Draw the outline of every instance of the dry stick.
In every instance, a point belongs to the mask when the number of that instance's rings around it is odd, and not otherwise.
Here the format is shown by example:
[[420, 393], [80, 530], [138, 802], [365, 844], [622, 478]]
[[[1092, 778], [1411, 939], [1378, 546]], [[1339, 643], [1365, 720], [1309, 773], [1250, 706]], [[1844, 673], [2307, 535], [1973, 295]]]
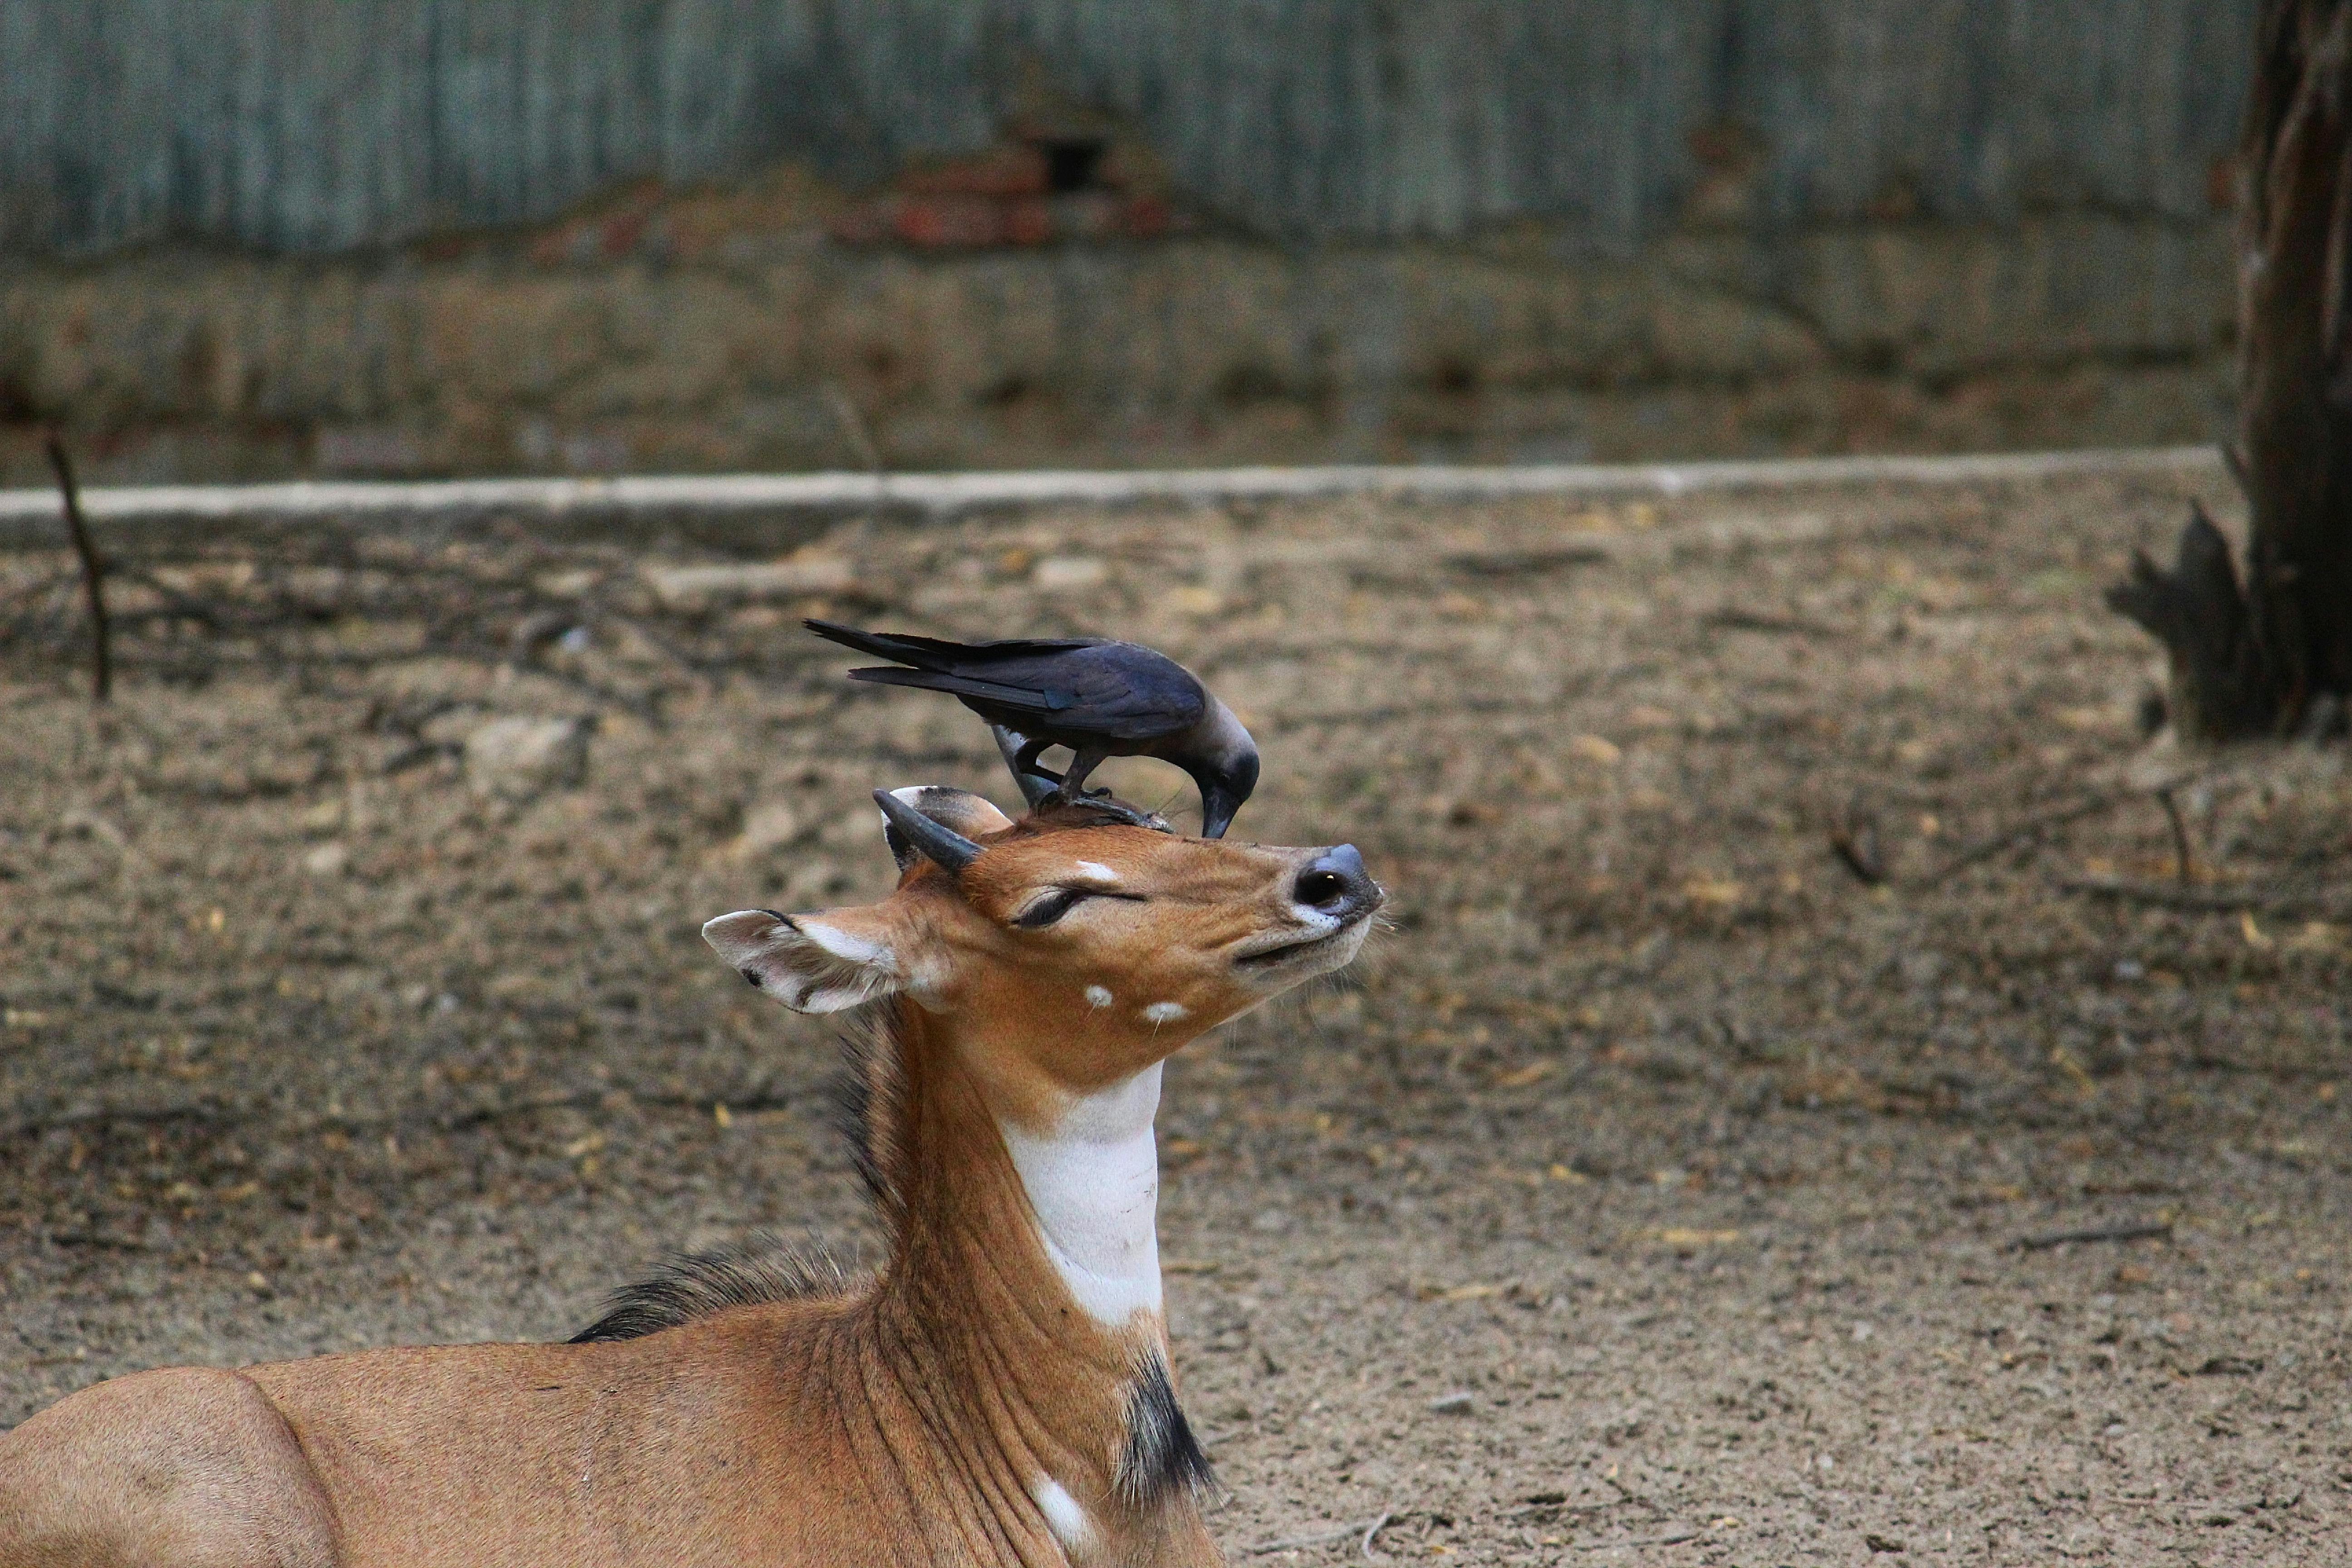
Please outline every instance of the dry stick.
[[2129, 796], [2130, 791], [2113, 791], [2095, 795], [2070, 805], [2041, 815], [1956, 854], [1929, 878], [1931, 883], [1940, 885], [1959, 872], [2054, 829], [2109, 809]]
[[1840, 860], [1860, 883], [1873, 887], [1884, 884], [1888, 877], [1879, 851], [1875, 821], [1856, 803], [1851, 803], [1830, 828], [1829, 843]]
[[[1255, 1556], [1329, 1544], [1339, 1541], [1356, 1539], [1360, 1533], [1359, 1526], [1348, 1524], [1306, 1535], [1278, 1539], [1256, 1543], [1242, 1549], [1244, 1555]], [[1376, 1535], [1399, 1517], [1395, 1510], [1382, 1511], [1360, 1532], [1364, 1549], [1369, 1552], [1370, 1543]], [[1381, 1560], [1384, 1554], [1371, 1553], [1375, 1560]]]
[[102, 585], [104, 564], [92, 543], [85, 521], [70, 462], [60, 437], [52, 432], [46, 440], [47, 454], [60, 492], [65, 517], [80, 565], [93, 630], [93, 700], [100, 705], [110, 701], [111, 686], [110, 634]]
[[830, 410], [867, 468], [878, 480], [884, 477], [885, 466], [878, 447], [860, 410], [839, 383], [826, 382], [823, 389]]
[[2017, 1251], [2043, 1250], [2072, 1243], [2122, 1242], [2159, 1237], [2169, 1237], [2174, 1228], [2169, 1223], [2132, 1223], [2051, 1233], [2020, 1237], [2011, 1245]]
[[2176, 869], [2179, 881], [2185, 886], [2192, 881], [2192, 864], [2190, 844], [2185, 822], [2170, 785], [2158, 789], [2155, 793], [2168, 817], [2172, 832], [2176, 852]]
[[1279, 1539], [1254, 1544], [1244, 1549], [1245, 1555], [1264, 1555], [1277, 1552], [1298, 1550], [1321, 1545], [1353, 1537], [1357, 1534], [1357, 1528], [1351, 1524], [1308, 1535]]
[[2283, 917], [2300, 914], [2334, 915], [2337, 907], [2316, 890], [2189, 888], [2161, 882], [2141, 883], [2116, 879], [2062, 878], [2054, 884], [2063, 891], [2192, 912], [2226, 912], [2255, 909]]

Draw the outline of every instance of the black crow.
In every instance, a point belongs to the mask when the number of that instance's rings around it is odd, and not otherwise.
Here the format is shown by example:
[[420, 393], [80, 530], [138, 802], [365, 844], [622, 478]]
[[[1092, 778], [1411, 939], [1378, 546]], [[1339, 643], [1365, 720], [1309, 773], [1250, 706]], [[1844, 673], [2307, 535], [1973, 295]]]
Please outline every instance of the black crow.
[[[908, 668], [866, 668], [849, 671], [852, 679], [947, 692], [994, 726], [1016, 778], [1033, 806], [1045, 796], [1035, 781], [1046, 781], [1072, 801], [1082, 797], [1088, 774], [1108, 756], [1143, 755], [1167, 761], [1192, 775], [1202, 793], [1203, 837], [1220, 837], [1254, 788], [1259, 773], [1258, 752], [1247, 731], [1196, 677], [1163, 655], [1135, 644], [1101, 638], [1017, 639], [971, 644], [869, 632], [814, 619], [803, 623], [820, 637]], [[1038, 755], [1054, 744], [1068, 747], [1074, 759], [1058, 776], [1038, 764]]]

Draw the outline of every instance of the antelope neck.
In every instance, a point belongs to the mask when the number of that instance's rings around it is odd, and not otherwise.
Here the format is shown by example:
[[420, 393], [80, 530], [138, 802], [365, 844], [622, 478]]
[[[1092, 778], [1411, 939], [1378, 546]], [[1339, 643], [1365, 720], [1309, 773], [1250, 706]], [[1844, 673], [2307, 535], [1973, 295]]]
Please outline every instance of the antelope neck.
[[905, 1092], [893, 1109], [905, 1135], [892, 1154], [907, 1191], [897, 1254], [877, 1297], [879, 1320], [917, 1355], [897, 1357], [908, 1370], [905, 1396], [978, 1443], [972, 1464], [1002, 1464], [1039, 1526], [1066, 1552], [1086, 1555], [1141, 1523], [1121, 1479], [1137, 1441], [1131, 1415], [1147, 1374], [1166, 1388], [1156, 1236], [1157, 1167], [1152, 1128], [1162, 1073], [1157, 1064], [1102, 1091], [1064, 1101], [1049, 1132], [1018, 1125], [999, 1111], [946, 1019], [909, 1005], [898, 1016]]
[[908, 1002], [898, 1015], [895, 1041], [903, 1092], [884, 1097], [877, 1119], [887, 1133], [872, 1150], [896, 1174], [888, 1184], [905, 1194], [894, 1272], [901, 1284], [966, 1297], [982, 1321], [1007, 1310], [1082, 1331], [1064, 1347], [1086, 1359], [1108, 1355], [1125, 1367], [1140, 1350], [1165, 1348], [1158, 1320], [1162, 1302], [1156, 1234], [1158, 1169], [1153, 1124], [1163, 1073], [1158, 1062], [1090, 1093], [1052, 1095], [1041, 1109], [1030, 1085], [996, 1084], [987, 1063], [1005, 1055], [957, 1037], [953, 1021]]

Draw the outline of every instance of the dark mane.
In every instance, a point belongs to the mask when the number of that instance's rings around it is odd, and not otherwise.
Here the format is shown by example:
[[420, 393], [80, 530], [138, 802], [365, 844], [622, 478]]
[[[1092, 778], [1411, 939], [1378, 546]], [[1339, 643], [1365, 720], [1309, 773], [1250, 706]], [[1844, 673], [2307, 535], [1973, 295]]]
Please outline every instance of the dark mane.
[[832, 1120], [837, 1132], [848, 1142], [855, 1169], [891, 1237], [897, 1236], [905, 1209], [900, 1173], [904, 1166], [905, 1074], [900, 1030], [900, 1000], [892, 996], [868, 1005], [851, 1016], [851, 1030], [841, 1038], [842, 1064], [830, 1087]]
[[[745, 1244], [698, 1254], [672, 1254], [647, 1277], [614, 1293], [601, 1316], [570, 1342], [625, 1340], [655, 1333], [730, 1308], [843, 1294], [851, 1279], [836, 1260], [824, 1252], [797, 1248], [762, 1233]], [[903, 1216], [903, 1078], [898, 998], [887, 998], [858, 1009], [841, 1040], [843, 1065], [830, 1086], [832, 1121], [850, 1147], [852, 1161], [889, 1236], [896, 1237]]]
[[793, 1248], [773, 1237], [761, 1234], [749, 1244], [697, 1254], [672, 1254], [649, 1277], [613, 1294], [601, 1318], [568, 1342], [573, 1343], [628, 1340], [656, 1333], [729, 1309], [841, 1294], [850, 1287], [848, 1278], [831, 1256]]

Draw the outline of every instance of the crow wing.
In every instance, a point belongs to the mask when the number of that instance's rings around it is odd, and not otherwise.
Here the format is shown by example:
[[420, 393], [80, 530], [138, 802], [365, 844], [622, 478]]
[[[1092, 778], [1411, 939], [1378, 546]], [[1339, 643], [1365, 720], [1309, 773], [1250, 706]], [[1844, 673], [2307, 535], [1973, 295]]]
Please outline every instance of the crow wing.
[[1195, 725], [1207, 710], [1206, 694], [1198, 680], [1166, 657], [1129, 643], [1092, 642], [1052, 651], [1014, 654], [996, 652], [1007, 645], [990, 645], [990, 657], [944, 669], [864, 668], [849, 672], [854, 679], [949, 692], [1034, 737], [1090, 737], [1124, 742], [1156, 740]]
[[871, 656], [890, 659], [921, 669], [969, 673], [998, 660], [1014, 660], [1108, 645], [1108, 639], [1087, 637], [1058, 639], [1011, 639], [966, 644], [910, 635], [877, 633], [814, 618], [803, 622], [815, 635]]

